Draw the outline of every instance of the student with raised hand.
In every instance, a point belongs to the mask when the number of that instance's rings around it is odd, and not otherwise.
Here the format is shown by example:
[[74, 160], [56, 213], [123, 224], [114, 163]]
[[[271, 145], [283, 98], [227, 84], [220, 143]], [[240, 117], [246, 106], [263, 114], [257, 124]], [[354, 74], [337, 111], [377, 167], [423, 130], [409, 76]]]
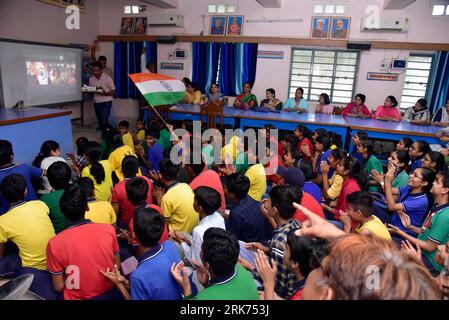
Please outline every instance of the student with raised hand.
[[256, 285], [251, 274], [237, 263], [239, 256], [239, 243], [235, 236], [229, 232], [219, 228], [209, 228], [204, 234], [201, 254], [202, 262], [204, 267], [198, 266], [198, 280], [206, 287], [203, 291], [193, 296], [187, 270], [182, 262], [172, 265], [171, 272], [174, 279], [178, 282], [182, 289], [185, 300], [258, 300], [259, 296]]
[[357, 94], [354, 98], [354, 100], [347, 105], [344, 109], [341, 116], [345, 116], [361, 118], [365, 119], [366, 118], [372, 118], [372, 114], [371, 112], [365, 104], [366, 98], [366, 96], [362, 94]]
[[297, 148], [302, 154], [304, 160], [308, 160], [311, 161], [314, 157], [315, 150], [314, 149], [312, 142], [312, 133], [307, 127], [302, 125], [298, 125], [295, 129], [294, 131], [294, 135], [298, 138], [298, 143]]
[[[393, 151], [388, 159], [388, 163], [392, 163], [396, 168], [394, 176], [392, 183], [393, 188], [399, 188], [405, 186], [407, 186], [409, 178], [408, 169], [408, 164], [410, 160], [409, 152], [405, 151]], [[371, 177], [376, 180], [376, 181], [381, 188], [382, 193], [386, 192], [385, 191], [385, 174], [381, 173], [374, 169], [371, 172]]]
[[[324, 179], [323, 175], [321, 171], [321, 163], [324, 161], [328, 162], [328, 159], [332, 150], [331, 151], [332, 141], [330, 135], [326, 133], [326, 134], [319, 135], [316, 137], [314, 145], [315, 149], [315, 155], [312, 163], [314, 172], [317, 174], [315, 182], [318, 184], [321, 184], [323, 179]], [[327, 179], [333, 175], [334, 171], [331, 167], [327, 175]]]
[[82, 170], [82, 177], [87, 177], [94, 181], [95, 189], [95, 195], [98, 200], [109, 201], [111, 200], [111, 196], [113, 184], [112, 177], [112, 170], [110, 162], [107, 160], [102, 160], [102, 151], [101, 146], [98, 142], [92, 141], [86, 145], [86, 157], [88, 161], [89, 165]]
[[295, 97], [293, 98], [288, 98], [284, 105], [283, 111], [290, 111], [300, 113], [307, 113], [309, 110], [307, 101], [303, 98], [304, 90], [303, 88], [299, 87], [298, 87], [295, 92]]
[[358, 145], [357, 148], [358, 153], [362, 155], [365, 173], [368, 175], [369, 191], [378, 192], [377, 181], [371, 176], [373, 169], [380, 173], [383, 173], [382, 165], [376, 156], [373, 154], [374, 150], [374, 143], [371, 141], [364, 141]]
[[422, 163], [422, 167], [424, 168], [428, 168], [437, 173], [441, 171], [445, 171], [447, 167], [446, 168], [444, 156], [439, 152], [435, 151], [429, 151], [424, 157]]
[[334, 172], [332, 176], [328, 179], [323, 178], [322, 182], [323, 186], [322, 191], [323, 191], [322, 195], [325, 200], [333, 201], [339, 197], [342, 187], [343, 181], [343, 177], [341, 176], [335, 171], [340, 162], [346, 155], [346, 151], [338, 149], [332, 149], [327, 161], [322, 161], [320, 165], [321, 172], [323, 176], [327, 176], [331, 168], [332, 168]]
[[384, 104], [377, 107], [374, 115], [373, 118], [377, 120], [392, 121], [398, 122], [401, 121], [401, 116], [399, 110], [397, 109], [398, 103], [398, 102], [395, 97], [390, 95], [385, 100]]
[[414, 141], [410, 148], [409, 152], [411, 160], [411, 170], [414, 170], [422, 167], [422, 164], [424, 156], [430, 151], [431, 151], [430, 146], [427, 142], [422, 140]]
[[429, 125], [431, 120], [430, 115], [429, 109], [427, 107], [427, 100], [425, 99], [419, 99], [415, 104], [414, 106], [407, 108], [402, 119], [407, 122], [414, 124], [421, 125]]
[[139, 244], [137, 248], [139, 263], [136, 270], [132, 272], [129, 281], [123, 277], [118, 269], [118, 263], [112, 268], [100, 268], [101, 273], [117, 287], [126, 300], [182, 300], [182, 292], [175, 280], [172, 276], [170, 270], [171, 266], [180, 262], [180, 257], [175, 245], [171, 241], [159, 242], [164, 231], [164, 219], [157, 211], [151, 208], [141, 208], [135, 211], [133, 224], [134, 228], [133, 237]]

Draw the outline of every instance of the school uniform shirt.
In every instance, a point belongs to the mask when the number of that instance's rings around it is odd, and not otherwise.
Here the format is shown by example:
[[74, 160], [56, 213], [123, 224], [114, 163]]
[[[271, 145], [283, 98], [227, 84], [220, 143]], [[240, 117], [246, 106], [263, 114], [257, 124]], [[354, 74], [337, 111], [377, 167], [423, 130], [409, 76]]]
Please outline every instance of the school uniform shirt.
[[[168, 229], [167, 222], [164, 221], [164, 230], [159, 241], [157, 242], [160, 243], [160, 244], [169, 239], [169, 233]], [[162, 216], [164, 216], [160, 207], [156, 205], [147, 203], [147, 204], [141, 207], [146, 208], [150, 208], [155, 210]], [[133, 234], [134, 230], [133, 216], [129, 222], [128, 227], [128, 228], [131, 234]], [[135, 239], [131, 241], [131, 245], [133, 246], [137, 246], [139, 245], [138, 241]]]
[[[5, 177], [13, 173], [19, 174], [25, 177], [27, 185], [27, 193], [24, 200], [27, 201], [36, 200], [37, 197], [31, 182], [31, 178], [38, 178], [42, 177], [43, 171], [42, 169], [31, 166], [27, 164], [12, 164], [8, 166], [0, 169], [0, 184]], [[6, 213], [9, 209], [9, 205], [5, 198], [4, 198], [0, 192], [0, 214]]]
[[[326, 161], [329, 165], [329, 163], [328, 159], [332, 151], [332, 148], [330, 148], [330, 149], [326, 151], [321, 155], [319, 160], [317, 164], [317, 173], [321, 175], [321, 169], [320, 164], [322, 161]], [[332, 177], [334, 173], [334, 169], [330, 167], [329, 166], [329, 170], [328, 177]]]
[[22, 263], [22, 267], [28, 267], [42, 270], [46, 270], [46, 249], [48, 241], [55, 236], [54, 229], [49, 217], [49, 209], [42, 201], [36, 200], [34, 201], [22, 202], [12, 207], [4, 214], [0, 216], [0, 244], [4, 244], [8, 241], [12, 241], [19, 248], [19, 255]]
[[329, 186], [330, 184], [329, 190], [328, 188], [327, 193], [328, 197], [332, 200], [335, 200], [340, 194], [342, 188], [343, 182], [343, 177], [335, 172], [334, 173], [329, 181]]
[[161, 207], [165, 217], [168, 221], [169, 230], [183, 231], [189, 233], [191, 233], [194, 227], [198, 225], [199, 221], [199, 214], [193, 209], [194, 197], [194, 192], [188, 184], [176, 182], [170, 186], [162, 198]]
[[[120, 222], [128, 224], [133, 216], [134, 212], [134, 207], [128, 199], [126, 192], [126, 181], [129, 179], [124, 179], [115, 185], [112, 192], [112, 204], [119, 204]], [[152, 182], [148, 177], [142, 176], [141, 178], [147, 182], [148, 186], [148, 191], [146, 201], [148, 204], [152, 204], [152, 194], [154, 187]]]
[[186, 297], [186, 299], [201, 300], [258, 300], [259, 296], [256, 285], [251, 274], [239, 264], [236, 264], [234, 271], [228, 275], [211, 279], [211, 285], [193, 297]]
[[[121, 181], [125, 178], [124, 177], [122, 170], [122, 162], [125, 157], [125, 156], [130, 155], [137, 157], [133, 148], [132, 150], [128, 145], [124, 145], [120, 147], [111, 152], [108, 159], [112, 170], [116, 175], [120, 182]], [[137, 175], [140, 176], [141, 174], [140, 168]]]
[[[48, 170], [51, 164], [61, 161], [62, 162], [67, 163], [65, 159], [61, 157], [47, 157], [42, 160], [40, 168], [41, 167], [42, 170]], [[38, 193], [42, 194], [46, 194], [52, 191], [53, 189], [49, 182], [48, 178], [46, 176], [42, 176], [42, 181], [43, 189], [38, 191]]]
[[355, 230], [355, 232], [359, 233], [364, 230], [368, 230], [369, 231], [376, 236], [382, 239], [389, 240], [391, 240], [391, 236], [388, 230], [382, 222], [377, 216], [373, 215], [371, 216], [373, 219], [367, 222], [362, 225], [358, 225]]
[[436, 122], [447, 123], [449, 122], [449, 116], [447, 111], [445, 107], [441, 107], [441, 108], [437, 110], [432, 119], [432, 124]]
[[159, 164], [161, 160], [162, 162], [163, 156], [163, 150], [162, 146], [157, 143], [147, 149], [147, 162], [151, 163], [152, 165], [152, 170], [157, 171], [159, 170]]
[[116, 223], [116, 214], [110, 202], [106, 201], [100, 201], [93, 199], [88, 202], [88, 210], [85, 214], [85, 218], [95, 223], [100, 223], [107, 224], [111, 225]]
[[[410, 216], [411, 224], [412, 225], [417, 227], [421, 226], [426, 214], [428, 210], [428, 198], [425, 192], [419, 193], [411, 194], [411, 187], [406, 186], [399, 188], [399, 199], [398, 203], [402, 203], [403, 210], [406, 214]], [[416, 237], [416, 234], [404, 227], [400, 219], [398, 214], [394, 212], [391, 219], [391, 224], [401, 229], [401, 230], [414, 237]]]
[[298, 280], [294, 285], [294, 294], [288, 299], [291, 300], [302, 300], [302, 294], [306, 281], [306, 279], [302, 279], [304, 280]]
[[238, 154], [234, 163], [234, 168], [235, 166], [236, 173], [245, 174], [249, 166], [248, 161], [247, 154], [244, 152], [242, 152]]
[[192, 181], [189, 185], [193, 191], [200, 187], [207, 187], [211, 188], [215, 190], [220, 194], [221, 200], [221, 204], [220, 209], [224, 211], [226, 209], [226, 205], [224, 191], [223, 186], [221, 182], [220, 176], [215, 171], [211, 170], [205, 170], [192, 180]]
[[[430, 212], [422, 226], [418, 235], [418, 239], [424, 241], [430, 240], [435, 243], [439, 245], [446, 244], [449, 240], [449, 203], [441, 206], [435, 206], [431, 212]], [[444, 267], [438, 264], [435, 260], [437, 249], [433, 250], [435, 251], [429, 252], [422, 250], [422, 254], [430, 261], [433, 267], [438, 271], [442, 271]]]
[[413, 171], [418, 168], [422, 168], [423, 158], [421, 158], [419, 159], [412, 160], [411, 169]]
[[64, 189], [60, 190], [54, 191], [42, 196], [41, 200], [46, 204], [49, 209], [49, 216], [55, 230], [56, 235], [57, 234], [64, 230], [69, 226], [69, 222], [63, 213], [61, 212], [59, 203], [61, 197], [64, 192]]
[[310, 181], [306, 181], [303, 187], [303, 191], [309, 194], [319, 203], [320, 203], [322, 198], [322, 194], [320, 189], [314, 182]]
[[68, 276], [72, 275], [80, 279], [73, 284], [78, 284], [78, 286], [70, 287], [65, 286], [63, 293], [65, 300], [81, 300], [93, 298], [112, 290], [113, 284], [107, 279], [103, 275], [100, 270], [106, 271], [108, 268], [112, 271], [115, 263], [114, 256], [120, 253], [119, 251], [115, 229], [110, 225], [93, 223], [89, 220], [82, 220], [63, 231], [48, 242], [47, 251], [47, 269], [51, 274], [56, 275], [64, 274]]
[[347, 198], [348, 195], [354, 192], [361, 191], [361, 189], [356, 180], [357, 179], [351, 178], [347, 179], [343, 181], [342, 189], [338, 198], [336, 207], [334, 211], [334, 214], [335, 220], [339, 221], [339, 211], [341, 210], [345, 212], [346, 212], [348, 207]]
[[394, 188], [398, 188], [403, 187], [408, 185], [409, 176], [407, 172], [405, 170], [401, 170], [396, 176], [392, 182], [393, 189]]
[[112, 179], [112, 170], [110, 162], [107, 160], [102, 160], [98, 162], [101, 164], [105, 172], [105, 180], [98, 184], [94, 177], [90, 172], [91, 164], [83, 169], [81, 176], [90, 178], [93, 181], [94, 185], [95, 194], [95, 198], [102, 201], [110, 201], [111, 197], [113, 184]]
[[[371, 155], [368, 159], [365, 164], [365, 172], [367, 173], [368, 177], [368, 181], [372, 181], [374, 180], [371, 176], [371, 170], [375, 170], [381, 174], [383, 173], [383, 170], [381, 162], [373, 155]], [[369, 186], [369, 191], [377, 192], [379, 191], [377, 185], [373, 185]]]
[[128, 146], [132, 149], [134, 150], [134, 143], [132, 135], [128, 132], [126, 134], [122, 135], [122, 140], [123, 144]]
[[308, 103], [303, 97], [297, 104], [294, 98], [288, 98], [285, 103], [283, 109], [292, 109], [296, 107], [307, 110], [304, 112], [309, 112]]
[[176, 247], [171, 241], [167, 241], [154, 247], [139, 257], [139, 263], [137, 269], [130, 275], [130, 292], [132, 300], [182, 300], [182, 292], [181, 288], [171, 274], [171, 266], [180, 262], [180, 257]]
[[275, 146], [277, 148], [276, 150], [278, 155], [282, 158], [284, 155], [284, 150], [282, 145], [274, 136], [270, 136], [269, 142], [268, 140], [267, 143], [267, 147], [271, 147], [270, 146], [271, 143], [271, 146]]
[[[303, 194], [302, 199], [300, 204], [304, 207], [308, 209], [312, 212], [324, 219], [325, 219], [325, 215], [320, 203], [322, 203], [315, 200], [313, 196], [306, 192], [303, 192]], [[303, 213], [298, 210], [296, 210], [292, 218], [302, 223], [303, 222], [307, 220], [307, 218]]]
[[262, 164], [258, 163], [253, 165], [249, 167], [245, 174], [250, 181], [250, 187], [248, 193], [253, 199], [257, 201], [261, 201], [264, 194], [266, 193], [267, 187], [266, 177], [265, 170]]
[[402, 119], [403, 119], [403, 121], [409, 122], [413, 120], [419, 120], [430, 121], [430, 113], [428, 109], [421, 110], [416, 112], [413, 106], [408, 108], [407, 108]]
[[214, 162], [214, 148], [212, 144], [206, 144], [202, 146], [202, 150], [201, 150], [203, 158], [206, 164], [208, 169], [212, 169], [212, 166]]
[[[307, 138], [303, 138], [300, 142], [299, 140], [297, 147], [298, 151], [302, 152], [302, 146], [305, 145], [307, 146], [311, 155], [312, 160], [313, 159], [315, 151], [314, 152], [314, 147], [311, 141]], [[307, 155], [303, 154], [302, 157], [304, 160], [308, 160], [309, 158]]]

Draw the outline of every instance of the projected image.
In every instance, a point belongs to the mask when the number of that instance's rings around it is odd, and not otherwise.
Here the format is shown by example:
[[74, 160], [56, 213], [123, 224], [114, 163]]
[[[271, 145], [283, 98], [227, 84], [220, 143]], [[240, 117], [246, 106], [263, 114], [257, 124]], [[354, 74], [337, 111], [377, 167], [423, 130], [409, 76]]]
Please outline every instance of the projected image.
[[27, 80], [28, 84], [33, 85], [37, 84], [42, 86], [47, 85], [69, 85], [73, 86], [76, 85], [76, 64], [55, 63], [51, 63], [31, 61], [26, 61], [27, 75]]

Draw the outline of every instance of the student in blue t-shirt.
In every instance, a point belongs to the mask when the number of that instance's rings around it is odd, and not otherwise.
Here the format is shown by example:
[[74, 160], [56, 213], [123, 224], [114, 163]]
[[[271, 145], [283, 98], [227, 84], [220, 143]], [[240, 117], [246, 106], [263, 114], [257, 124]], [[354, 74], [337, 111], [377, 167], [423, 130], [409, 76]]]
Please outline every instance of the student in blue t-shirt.
[[178, 251], [174, 243], [166, 241], [161, 244], [158, 243], [164, 231], [164, 219], [155, 209], [149, 208], [140, 208], [135, 211], [133, 220], [134, 226], [134, 230], [133, 235], [139, 244], [138, 249], [139, 263], [136, 270], [132, 273], [129, 283], [120, 273], [116, 265], [115, 270], [102, 273], [116, 285], [124, 297], [128, 300], [182, 300], [182, 294], [181, 289], [171, 275], [171, 266], [181, 261]]
[[424, 156], [430, 151], [431, 151], [430, 146], [426, 141], [418, 140], [420, 141], [415, 141], [410, 148], [409, 152], [411, 160], [411, 170], [422, 167], [422, 164]]
[[[31, 166], [27, 164], [14, 164], [13, 161], [14, 157], [13, 148], [11, 142], [4, 140], [0, 140], [0, 183], [7, 176], [12, 173], [16, 173], [21, 175], [26, 178], [27, 188], [27, 193], [24, 200], [27, 201], [36, 200], [37, 198], [33, 187], [31, 182], [31, 178], [39, 178], [46, 174], [45, 170]], [[9, 205], [5, 198], [0, 194], [0, 215], [8, 211]]]
[[148, 148], [146, 157], [142, 149], [138, 149], [139, 158], [143, 166], [142, 170], [145, 174], [149, 170], [154, 171], [158, 171], [159, 167], [159, 163], [163, 158], [163, 148], [160, 144], [156, 143], [159, 137], [159, 132], [155, 131], [146, 131], [145, 136], [146, 141]]
[[315, 177], [313, 173], [313, 170], [312, 165], [309, 161], [305, 160], [300, 160], [298, 164], [299, 168], [303, 173], [305, 177], [305, 184], [304, 182], [303, 190], [311, 195], [315, 199], [316, 199], [318, 203], [321, 203], [322, 193], [320, 188], [312, 181]]
[[[321, 184], [323, 178], [321, 172], [320, 164], [323, 160], [329, 163], [328, 159], [332, 150], [331, 148], [332, 144], [332, 140], [329, 134], [322, 134], [316, 137], [314, 145], [315, 149], [315, 156], [313, 160], [313, 170], [317, 175], [315, 181], [317, 184]], [[327, 180], [334, 174], [334, 169], [330, 168], [329, 170]]]

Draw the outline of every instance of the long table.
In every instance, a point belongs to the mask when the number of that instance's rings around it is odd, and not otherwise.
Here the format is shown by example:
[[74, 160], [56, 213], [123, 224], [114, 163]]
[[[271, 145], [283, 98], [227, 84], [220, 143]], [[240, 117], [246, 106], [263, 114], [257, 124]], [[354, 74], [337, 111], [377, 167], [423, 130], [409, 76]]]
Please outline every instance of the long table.
[[[189, 119], [195, 121], [200, 121], [200, 111], [201, 107], [198, 105], [191, 105], [186, 104], [182, 105], [177, 105], [170, 108], [170, 120], [185, 120]], [[242, 110], [236, 109], [232, 107], [224, 107], [224, 116], [223, 118], [224, 124], [228, 124], [234, 127], [239, 126], [235, 119], [239, 119], [239, 116], [242, 112]], [[217, 118], [217, 124], [219, 121]]]

